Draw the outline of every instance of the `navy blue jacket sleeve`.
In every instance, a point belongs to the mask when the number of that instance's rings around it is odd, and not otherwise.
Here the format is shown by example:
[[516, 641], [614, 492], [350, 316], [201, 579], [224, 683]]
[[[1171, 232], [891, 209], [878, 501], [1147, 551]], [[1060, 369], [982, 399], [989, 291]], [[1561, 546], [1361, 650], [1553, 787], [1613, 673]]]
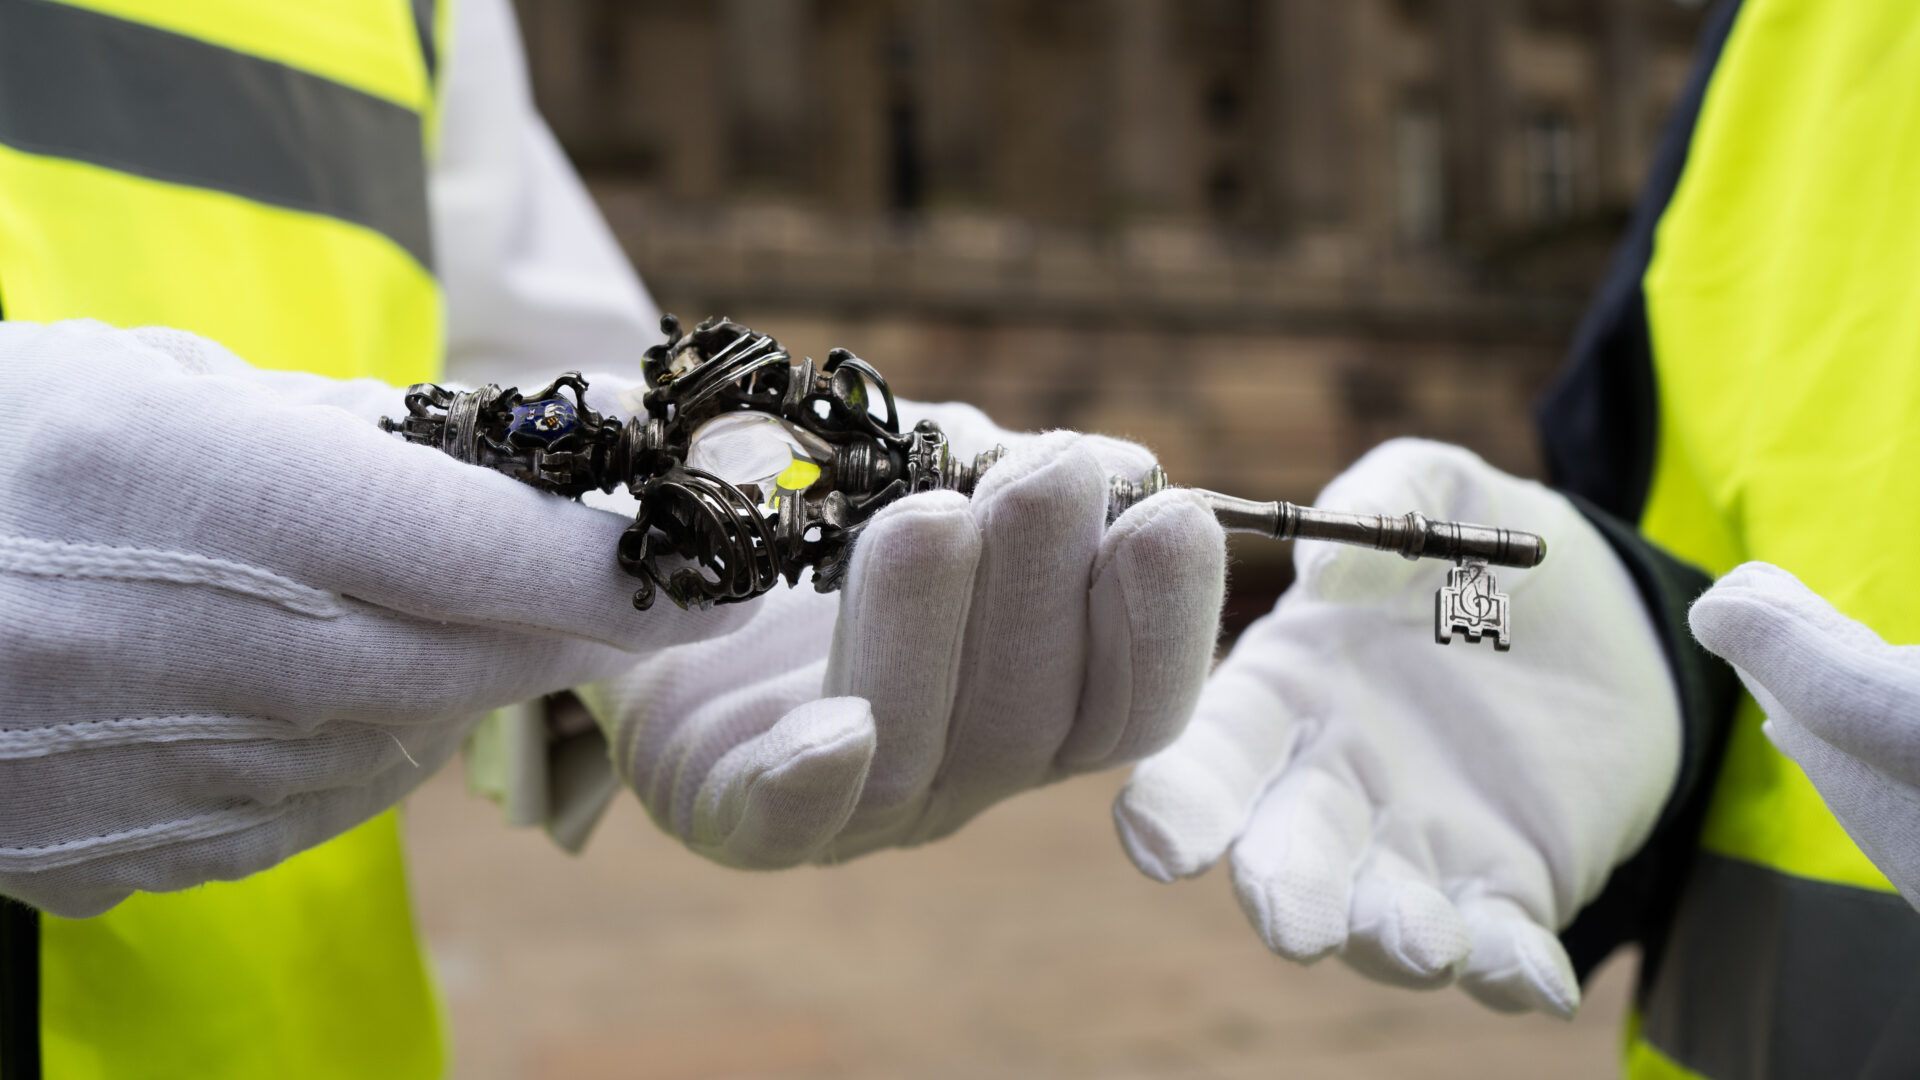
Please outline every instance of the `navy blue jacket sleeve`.
[[1708, 18], [1690, 79], [1662, 138], [1642, 198], [1605, 281], [1577, 331], [1567, 363], [1536, 409], [1551, 483], [1569, 495], [1606, 538], [1629, 571], [1659, 632], [1682, 704], [1683, 748], [1679, 779], [1647, 844], [1613, 874], [1600, 896], [1583, 909], [1561, 936], [1578, 974], [1583, 979], [1621, 944], [1638, 943], [1644, 951], [1643, 978], [1657, 969], [1664, 933], [1700, 828], [1738, 695], [1738, 683], [1730, 668], [1697, 646], [1686, 624], [1686, 608], [1710, 583], [1706, 574], [1678, 560], [1640, 535], [1634, 526], [1644, 510], [1655, 460], [1660, 407], [1642, 282], [1653, 254], [1655, 232], [1682, 174], [1705, 91], [1740, 7], [1738, 0], [1724, 0]]

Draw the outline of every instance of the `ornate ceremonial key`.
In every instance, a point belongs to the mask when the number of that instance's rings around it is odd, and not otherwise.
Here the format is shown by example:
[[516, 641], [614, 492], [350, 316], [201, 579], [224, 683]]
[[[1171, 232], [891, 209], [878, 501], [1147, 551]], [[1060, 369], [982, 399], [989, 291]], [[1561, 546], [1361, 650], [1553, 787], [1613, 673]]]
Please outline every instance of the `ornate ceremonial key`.
[[[570, 372], [530, 395], [491, 384], [466, 393], [418, 383], [406, 395], [407, 416], [381, 424], [413, 441], [570, 498], [623, 485], [640, 503], [635, 519], [622, 536], [614, 557], [639, 583], [633, 603], [645, 610], [661, 589], [680, 607], [746, 601], [811, 568], [816, 590], [833, 591], [842, 584], [853, 545], [876, 510], [911, 493], [942, 488], [970, 495], [981, 475], [1005, 454], [998, 446], [967, 461], [955, 459], [939, 426], [927, 420], [902, 433], [890, 388], [874, 367], [844, 349], [831, 350], [825, 364], [793, 359], [773, 338], [723, 319], [710, 319], [688, 333], [669, 315], [661, 321], [668, 340], [646, 351], [637, 414], [624, 420], [600, 415], [585, 404], [586, 380]], [[1428, 519], [1416, 512], [1400, 516], [1348, 514], [1281, 502], [1259, 503], [1192, 488], [1226, 529], [1285, 539], [1327, 540], [1457, 563], [1436, 596], [1436, 640], [1445, 645], [1457, 630], [1472, 643], [1491, 635], [1500, 651], [1510, 646], [1508, 597], [1496, 591], [1489, 565], [1533, 567], [1546, 557], [1543, 538], [1520, 531]], [[1170, 485], [1157, 465], [1145, 478], [1112, 478], [1107, 520]]]

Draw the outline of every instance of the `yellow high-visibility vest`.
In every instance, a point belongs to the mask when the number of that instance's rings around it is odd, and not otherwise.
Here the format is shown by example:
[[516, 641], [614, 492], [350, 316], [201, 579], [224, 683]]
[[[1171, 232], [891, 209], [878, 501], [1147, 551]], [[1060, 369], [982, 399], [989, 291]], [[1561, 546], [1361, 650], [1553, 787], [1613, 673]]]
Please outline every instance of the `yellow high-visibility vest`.
[[[443, 353], [442, 304], [432, 265], [425, 176], [433, 116], [435, 5], [429, 0], [327, 0], [305, 4], [243, 0], [0, 0], [0, 313], [32, 322], [84, 317], [124, 326], [167, 324], [214, 338], [257, 366], [379, 378], [400, 385], [436, 377]], [[396, 816], [391, 812], [255, 877], [171, 894], [139, 894], [94, 920], [42, 918], [40, 1008], [46, 1077], [431, 1077], [444, 1070], [436, 1004], [413, 928]]]
[[[1893, 643], [1920, 643], [1920, 376], [1920, 13], [1909, 0], [1745, 0], [1708, 84], [1679, 183], [1654, 235], [1653, 255], [1642, 280], [1660, 411], [1653, 474], [1641, 526], [1645, 535], [1717, 576], [1744, 560], [1772, 561]], [[1802, 771], [1763, 737], [1761, 712], [1749, 697], [1739, 710], [1670, 945], [1627, 1053], [1630, 1076], [1842, 1075], [1821, 1061], [1865, 1057], [1856, 1006], [1827, 1017], [1820, 1012], [1835, 987], [1881, 977], [1900, 994], [1910, 980], [1901, 951], [1915, 917], [1836, 821]]]

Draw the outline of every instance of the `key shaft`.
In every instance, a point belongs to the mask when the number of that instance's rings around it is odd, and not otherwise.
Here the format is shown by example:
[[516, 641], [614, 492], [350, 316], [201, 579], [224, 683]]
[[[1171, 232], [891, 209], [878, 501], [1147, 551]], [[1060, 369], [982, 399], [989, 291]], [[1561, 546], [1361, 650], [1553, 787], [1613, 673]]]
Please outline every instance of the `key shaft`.
[[[1539, 534], [1476, 524], [1431, 519], [1415, 510], [1400, 516], [1340, 512], [1282, 501], [1258, 502], [1202, 489], [1192, 488], [1209, 506], [1226, 531], [1258, 534], [1277, 539], [1303, 539], [1337, 542], [1397, 553], [1410, 560], [1429, 558], [1453, 561], [1481, 560], [1491, 566], [1529, 568], [1539, 565], [1546, 556], [1546, 542]], [[1163, 471], [1156, 467], [1141, 481], [1116, 476], [1110, 485], [1109, 522], [1143, 499], [1170, 486]]]

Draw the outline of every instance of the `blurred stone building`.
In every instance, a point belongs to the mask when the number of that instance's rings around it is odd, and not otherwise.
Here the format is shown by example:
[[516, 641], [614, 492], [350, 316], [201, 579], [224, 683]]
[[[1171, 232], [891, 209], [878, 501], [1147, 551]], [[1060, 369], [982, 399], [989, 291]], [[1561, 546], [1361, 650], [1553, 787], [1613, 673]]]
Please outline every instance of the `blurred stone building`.
[[[903, 397], [970, 399], [1013, 427], [1069, 426], [1131, 436], [1154, 446], [1175, 478], [1249, 496], [1307, 499], [1338, 469], [1380, 438], [1410, 432], [1466, 443], [1510, 470], [1536, 469], [1528, 403], [1550, 375], [1630, 204], [1668, 109], [1682, 87], [1701, 10], [1668, 0], [520, 0], [539, 105], [583, 171], [661, 306], [690, 319], [725, 312], [815, 357], [844, 344], [878, 365]], [[1256, 595], [1284, 575], [1283, 553], [1258, 543], [1238, 548], [1238, 582]]]

